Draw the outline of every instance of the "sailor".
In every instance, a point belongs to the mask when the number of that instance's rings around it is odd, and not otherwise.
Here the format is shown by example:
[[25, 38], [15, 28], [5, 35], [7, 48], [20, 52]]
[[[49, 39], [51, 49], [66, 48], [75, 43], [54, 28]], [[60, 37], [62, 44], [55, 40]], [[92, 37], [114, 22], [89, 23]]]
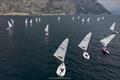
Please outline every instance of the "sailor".
[[104, 48], [103, 46], [102, 52], [103, 50], [103, 54], [104, 54], [108, 53], [109, 55], [109, 50], [108, 52], [106, 45]]
[[64, 69], [61, 68], [61, 72], [63, 73]]
[[113, 31], [113, 34], [118, 34], [118, 32], [117, 31]]
[[89, 57], [87, 56], [89, 55], [85, 54], [86, 57]]
[[59, 69], [61, 70], [60, 74], [63, 73], [64, 69], [62, 68]]

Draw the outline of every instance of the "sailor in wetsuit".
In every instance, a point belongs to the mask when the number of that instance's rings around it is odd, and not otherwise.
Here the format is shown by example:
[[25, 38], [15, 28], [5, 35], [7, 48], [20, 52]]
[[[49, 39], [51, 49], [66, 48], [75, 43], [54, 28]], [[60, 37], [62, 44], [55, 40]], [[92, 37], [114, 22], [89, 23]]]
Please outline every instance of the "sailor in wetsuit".
[[109, 51], [108, 51], [106, 46], [102, 48], [102, 51], [105, 56], [106, 53], [109, 54]]
[[64, 69], [62, 68], [59, 69], [61, 70], [60, 74], [63, 73]]
[[[64, 70], [61, 66], [60, 70], [61, 70], [60, 74], [63, 73]], [[63, 65], [64, 64], [60, 65], [63, 66]]]

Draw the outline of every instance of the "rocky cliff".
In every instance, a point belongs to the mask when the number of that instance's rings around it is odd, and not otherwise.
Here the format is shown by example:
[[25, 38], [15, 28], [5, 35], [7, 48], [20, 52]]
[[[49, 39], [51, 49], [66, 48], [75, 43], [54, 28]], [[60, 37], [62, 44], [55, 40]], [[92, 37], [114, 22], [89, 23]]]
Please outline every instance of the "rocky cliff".
[[30, 15], [34, 15], [49, 14], [64, 14], [68, 15], [77, 14], [110, 14], [101, 4], [96, 1], [98, 0], [0, 0], [0, 14], [15, 13], [25, 13]]

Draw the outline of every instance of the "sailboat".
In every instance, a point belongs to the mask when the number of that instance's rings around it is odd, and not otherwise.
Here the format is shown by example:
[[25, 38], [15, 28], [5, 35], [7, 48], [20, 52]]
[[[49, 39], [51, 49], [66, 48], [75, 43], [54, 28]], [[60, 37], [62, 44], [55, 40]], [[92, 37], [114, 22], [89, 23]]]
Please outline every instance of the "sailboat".
[[38, 18], [36, 18], [35, 21], [38, 22]]
[[32, 22], [33, 22], [31, 18], [30, 22], [30, 26], [32, 26]]
[[88, 18], [87, 21], [88, 23], [90, 20], [90, 18]]
[[28, 21], [26, 17], [25, 22], [25, 26], [27, 26], [28, 25]]
[[7, 30], [9, 30], [13, 27], [12, 22], [11, 24], [9, 20], [8, 23], [8, 28], [5, 29]]
[[83, 17], [82, 21], [84, 24], [85, 21]]
[[62, 63], [57, 69], [56, 74], [61, 77], [63, 77], [65, 75], [66, 71], [65, 63]]
[[74, 20], [74, 17], [72, 17], [72, 20]]
[[78, 19], [80, 19], [80, 16], [78, 16]]
[[117, 34], [111, 34], [113, 35], [108, 35], [110, 36], [103, 38], [105, 39], [100, 40], [100, 41], [103, 46], [102, 51], [105, 53], [109, 54], [110, 53], [107, 49], [107, 46], [112, 40], [116, 35]]
[[100, 21], [100, 17], [99, 18], [98, 16], [97, 21]]
[[67, 49], [69, 40], [67, 37], [61, 44], [58, 48], [54, 54], [54, 58], [55, 57], [63, 63], [57, 68], [56, 74], [61, 77], [63, 77], [65, 75], [66, 71], [65, 63], [64, 62]]
[[45, 34], [46, 36], [49, 35], [49, 24], [47, 24], [44, 31], [45, 31]]
[[79, 47], [84, 50], [83, 55], [84, 58], [86, 59], [90, 59], [90, 57], [87, 51], [88, 46], [91, 38], [92, 32], [89, 32], [83, 39], [78, 46]]
[[14, 24], [13, 18], [12, 20], [11, 18], [11, 23]]
[[115, 29], [116, 22], [115, 22], [111, 25], [110, 29], [113, 33], [114, 34], [118, 34], [117, 30], [116, 32]]
[[41, 18], [39, 17], [38, 21], [39, 19], [39, 22], [41, 22]]
[[102, 20], [104, 20], [104, 16], [103, 15]]
[[59, 22], [61, 18], [60, 19], [60, 15], [58, 18], [58, 22]]

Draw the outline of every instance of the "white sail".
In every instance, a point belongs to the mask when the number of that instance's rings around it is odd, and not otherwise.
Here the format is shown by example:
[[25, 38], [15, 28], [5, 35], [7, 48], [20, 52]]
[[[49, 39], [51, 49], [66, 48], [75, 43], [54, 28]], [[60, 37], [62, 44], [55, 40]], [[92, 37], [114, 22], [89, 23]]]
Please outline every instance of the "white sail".
[[74, 20], [74, 17], [72, 17], [72, 20]]
[[78, 19], [80, 19], [80, 16], [78, 16]]
[[91, 38], [92, 32], [89, 32], [83, 39], [78, 46], [79, 47], [84, 50], [86, 51], [87, 49]]
[[41, 18], [39, 16], [39, 22], [41, 22]]
[[97, 20], [98, 22], [100, 19], [100, 17], [98, 17]]
[[82, 22], [84, 22], [85, 21], [83, 17]]
[[117, 22], [115, 22], [111, 25], [110, 30], [114, 31], [116, 23]]
[[44, 31], [45, 31], [45, 35], [49, 35], [49, 24], [47, 24]]
[[111, 34], [113, 35], [108, 35], [110, 36], [103, 38], [105, 39], [100, 40], [100, 41], [103, 46], [107, 46], [110, 42], [115, 36], [117, 34]]
[[60, 19], [60, 15], [58, 18], [58, 22], [59, 22], [61, 18]]
[[104, 16], [103, 15], [102, 20], [104, 20]]
[[36, 18], [35, 21], [38, 22], [38, 18]]
[[54, 57], [58, 58], [60, 61], [64, 62], [65, 57], [66, 53], [69, 40], [67, 37], [61, 44], [58, 48], [54, 54]]
[[88, 18], [87, 21], [88, 23], [90, 20], [90, 18]]
[[12, 26], [12, 22], [11, 24], [9, 20], [8, 23], [9, 28], [13, 27]]
[[61, 77], [63, 77], [65, 75], [66, 69], [65, 64], [63, 62], [57, 69], [56, 74]]
[[27, 19], [25, 19], [25, 23], [27, 24]]
[[26, 25], [28, 21], [26, 20], [28, 19], [25, 19], [25, 23]]
[[49, 24], [47, 24], [45, 28], [45, 31], [48, 32], [49, 28]]
[[31, 18], [30, 22], [30, 26], [32, 26], [32, 22], [33, 22]]
[[11, 18], [11, 23], [14, 24], [13, 18], [12, 20]]

